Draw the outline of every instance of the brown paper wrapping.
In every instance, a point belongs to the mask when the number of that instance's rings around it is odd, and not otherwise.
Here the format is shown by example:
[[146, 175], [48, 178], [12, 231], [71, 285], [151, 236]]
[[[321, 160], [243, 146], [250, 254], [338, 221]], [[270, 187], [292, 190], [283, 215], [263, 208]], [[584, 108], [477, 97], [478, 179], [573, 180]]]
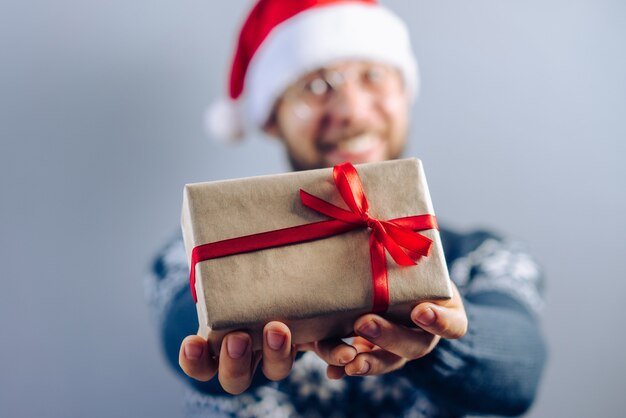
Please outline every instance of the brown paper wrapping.
[[[204, 261], [196, 265], [196, 285], [199, 326], [198, 334], [208, 339], [214, 354], [218, 353], [222, 337], [234, 329], [244, 330], [251, 333], [255, 349], [262, 346], [262, 328], [270, 320], [280, 320], [290, 327], [294, 344], [350, 335], [355, 318], [370, 311], [372, 306], [372, 279], [369, 250], [369, 230], [365, 228], [324, 239]], [[193, 247], [206, 243], [325, 220], [329, 218], [302, 205], [298, 194], [301, 189], [341, 207], [347, 208], [336, 189], [330, 168], [292, 173], [206, 183], [189, 184], [185, 186], [181, 224], [188, 261]], [[356, 165], [369, 204], [371, 216], [384, 220], [408, 216], [434, 213], [421, 163], [418, 159], [401, 160]], [[390, 301], [390, 308], [384, 316], [401, 323], [408, 323], [410, 310], [420, 301], [451, 298], [450, 282], [438, 230], [427, 230], [420, 233], [432, 239], [433, 246], [428, 257], [422, 257], [416, 266], [400, 267], [387, 255]]]

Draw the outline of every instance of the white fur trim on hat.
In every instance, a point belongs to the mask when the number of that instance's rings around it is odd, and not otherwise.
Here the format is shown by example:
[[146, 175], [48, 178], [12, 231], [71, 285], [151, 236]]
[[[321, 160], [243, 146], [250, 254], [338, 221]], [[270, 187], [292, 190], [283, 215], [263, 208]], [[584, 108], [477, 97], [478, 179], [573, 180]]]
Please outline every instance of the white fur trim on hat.
[[348, 59], [362, 59], [382, 62], [395, 66], [401, 71], [410, 94], [413, 98], [418, 94], [419, 85], [417, 63], [411, 47], [409, 34], [404, 22], [387, 9], [379, 5], [369, 5], [349, 3], [322, 7], [318, 7], [304, 11], [278, 26], [271, 32], [256, 52], [250, 63], [246, 74], [243, 94], [238, 101], [243, 101], [243, 115], [247, 125], [259, 128], [265, 124], [276, 101], [287, 87], [306, 73], [333, 62]]
[[205, 127], [208, 134], [220, 142], [230, 142], [242, 138], [244, 134], [243, 118], [238, 103], [229, 99], [223, 99], [215, 102], [209, 106], [204, 115]]

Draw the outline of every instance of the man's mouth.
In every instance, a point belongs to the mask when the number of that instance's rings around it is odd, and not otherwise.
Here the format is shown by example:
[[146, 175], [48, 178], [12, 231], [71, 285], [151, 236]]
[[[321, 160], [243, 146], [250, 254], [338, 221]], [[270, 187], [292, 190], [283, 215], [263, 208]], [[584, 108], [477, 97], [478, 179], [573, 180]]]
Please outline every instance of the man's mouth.
[[329, 165], [333, 165], [348, 161], [355, 163], [383, 160], [384, 156], [384, 144], [381, 138], [377, 135], [369, 133], [365, 133], [356, 136], [341, 140], [333, 147], [325, 152], [325, 157]]

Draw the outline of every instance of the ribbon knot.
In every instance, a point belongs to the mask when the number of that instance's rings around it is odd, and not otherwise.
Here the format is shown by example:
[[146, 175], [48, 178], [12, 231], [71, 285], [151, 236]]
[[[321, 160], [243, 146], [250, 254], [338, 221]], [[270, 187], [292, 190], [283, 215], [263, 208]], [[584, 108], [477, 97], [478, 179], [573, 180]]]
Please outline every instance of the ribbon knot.
[[364, 216], [364, 222], [370, 229], [374, 229], [380, 226], [380, 223], [375, 219], [369, 216], [369, 214], [366, 214], [365, 218]]

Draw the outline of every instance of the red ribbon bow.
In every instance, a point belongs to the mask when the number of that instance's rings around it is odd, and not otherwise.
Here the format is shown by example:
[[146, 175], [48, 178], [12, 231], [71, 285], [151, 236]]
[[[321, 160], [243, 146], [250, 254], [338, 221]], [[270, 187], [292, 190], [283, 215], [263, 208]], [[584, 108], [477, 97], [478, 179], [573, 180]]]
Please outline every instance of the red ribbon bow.
[[333, 172], [334, 181], [342, 198], [351, 211], [343, 209], [301, 190], [300, 195], [302, 203], [306, 206], [330, 217], [348, 223], [369, 227], [372, 231], [370, 238], [370, 257], [372, 272], [374, 294], [373, 311], [378, 312], [386, 311], [389, 303], [387, 268], [385, 253], [385, 248], [396, 263], [402, 266], [411, 266], [417, 264], [416, 260], [423, 256], [427, 256], [432, 245], [432, 240], [411, 230], [411, 228], [424, 229], [420, 221], [425, 220], [430, 228], [437, 228], [433, 216], [403, 218], [390, 221], [381, 220], [371, 217], [368, 212], [369, 206], [358, 174], [353, 165], [348, 162], [334, 167]]
[[344, 163], [333, 168], [334, 181], [341, 196], [351, 211], [343, 209], [301, 190], [300, 197], [303, 205], [334, 219], [287, 228], [239, 237], [197, 246], [192, 249], [190, 280], [190, 285], [193, 298], [197, 302], [195, 287], [195, 267], [198, 262], [220, 257], [319, 239], [347, 232], [365, 226], [373, 230], [370, 236], [370, 258], [372, 270], [373, 290], [373, 312], [385, 312], [389, 305], [387, 266], [385, 252], [385, 248], [396, 263], [402, 266], [414, 266], [420, 257], [427, 256], [432, 245], [432, 240], [413, 231], [438, 228], [434, 215], [422, 215], [399, 218], [386, 221], [371, 217], [368, 211], [369, 207], [358, 173], [352, 164]]

